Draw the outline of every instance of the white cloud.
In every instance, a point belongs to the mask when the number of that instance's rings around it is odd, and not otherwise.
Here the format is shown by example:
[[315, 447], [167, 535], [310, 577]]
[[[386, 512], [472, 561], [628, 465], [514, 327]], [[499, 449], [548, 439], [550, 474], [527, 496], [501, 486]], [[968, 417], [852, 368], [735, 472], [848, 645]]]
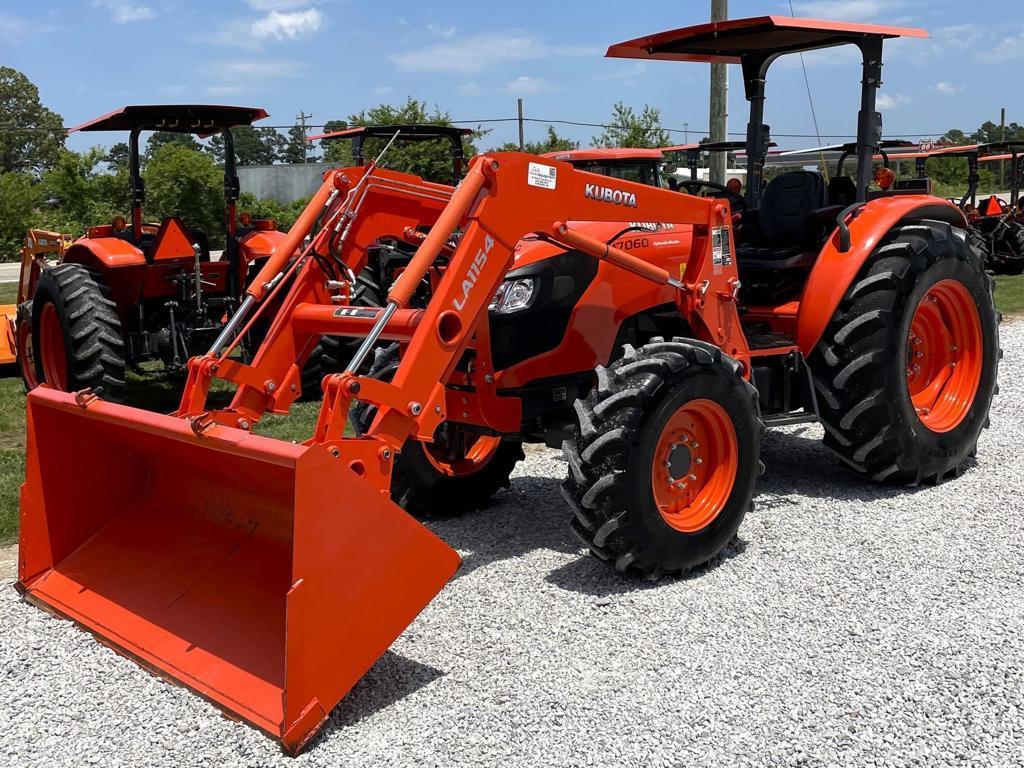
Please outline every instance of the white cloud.
[[891, 110], [911, 103], [913, 99], [903, 94], [893, 94], [881, 93], [877, 95], [876, 105], [879, 110]]
[[456, 34], [456, 27], [454, 26], [442, 27], [441, 25], [434, 23], [428, 23], [426, 28], [429, 33], [444, 39], [451, 39]]
[[297, 77], [303, 74], [305, 66], [302, 62], [286, 59], [260, 59], [258, 60], [232, 60], [219, 62], [213, 69], [227, 80], [238, 78], [250, 78], [267, 79]]
[[0, 40], [14, 44], [23, 41], [29, 29], [29, 25], [24, 20], [14, 16], [8, 15], [0, 15]]
[[596, 56], [599, 49], [595, 47], [554, 43], [550, 44], [524, 32], [510, 32], [488, 33], [462, 38], [449, 43], [443, 43], [393, 54], [390, 59], [400, 70], [414, 72], [450, 72], [473, 73], [501, 64], [518, 61], [537, 60], [554, 57]]
[[383, 97], [391, 95], [394, 93], [394, 89], [390, 86], [386, 85], [381, 85], [383, 86], [378, 86], [372, 89], [372, 93], [374, 96]]
[[151, 7], [139, 3], [129, 2], [125, 0], [94, 0], [93, 7], [100, 8], [106, 8], [111, 14], [112, 21], [117, 24], [123, 24], [155, 18], [157, 14]]
[[952, 95], [964, 89], [963, 87], [946, 81], [940, 81], [930, 87], [930, 90], [942, 95]]
[[290, 12], [272, 11], [264, 17], [252, 23], [250, 27], [251, 35], [258, 40], [273, 38], [280, 40], [295, 40], [312, 36], [322, 27], [323, 17], [320, 11], [314, 7], [300, 11]]
[[206, 93], [215, 96], [232, 96], [241, 95], [253, 91], [253, 87], [235, 84], [211, 84], [206, 87]]
[[[817, 18], [837, 19], [847, 21], [854, 21], [875, 20], [890, 14], [905, 3], [899, 0], [812, 0], [805, 2], [796, 2], [793, 9], [797, 16]], [[789, 5], [785, 4], [782, 9], [789, 10]]]
[[185, 95], [189, 89], [186, 85], [179, 84], [161, 86], [157, 89], [161, 96], [175, 98]]
[[649, 68], [644, 61], [635, 61], [625, 67], [621, 66], [612, 72], [604, 73], [598, 76], [598, 79], [605, 80], [631, 80], [645, 74]]
[[478, 96], [482, 91], [481, 87], [476, 82], [470, 81], [471, 82], [466, 82], [460, 85], [457, 90], [460, 95], [467, 96]]
[[1003, 37], [993, 47], [980, 50], [977, 57], [982, 61], [989, 63], [999, 63], [1024, 57], [1024, 28], [1019, 33]]
[[551, 86], [542, 78], [538, 78], [527, 76], [522, 76], [506, 84], [505, 89], [508, 92], [515, 95], [532, 95], [551, 90]]
[[309, 0], [247, 0], [248, 5], [255, 10], [263, 12], [279, 10], [289, 10], [302, 7], [310, 4]]

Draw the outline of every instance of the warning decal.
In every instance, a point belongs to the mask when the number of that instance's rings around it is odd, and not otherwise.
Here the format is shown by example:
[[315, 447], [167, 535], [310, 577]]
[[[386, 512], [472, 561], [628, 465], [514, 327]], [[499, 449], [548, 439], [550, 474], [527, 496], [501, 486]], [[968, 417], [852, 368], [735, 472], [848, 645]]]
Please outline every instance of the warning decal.
[[551, 190], [556, 189], [557, 183], [557, 168], [539, 163], [530, 162], [528, 170], [528, 184], [533, 186]]

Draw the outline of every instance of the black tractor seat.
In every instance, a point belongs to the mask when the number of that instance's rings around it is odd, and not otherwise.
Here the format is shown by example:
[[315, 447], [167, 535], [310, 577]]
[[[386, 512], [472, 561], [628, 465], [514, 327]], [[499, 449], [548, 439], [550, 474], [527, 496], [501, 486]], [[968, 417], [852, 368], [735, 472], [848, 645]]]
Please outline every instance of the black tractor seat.
[[833, 221], [835, 216], [829, 195], [833, 185], [827, 186], [823, 175], [816, 171], [797, 170], [785, 173], [771, 180], [766, 188], [759, 207], [754, 215], [744, 214], [743, 229], [744, 243], [737, 248], [738, 265], [743, 270], [783, 270], [808, 268], [813, 265], [819, 251], [823, 230], [830, 216]]

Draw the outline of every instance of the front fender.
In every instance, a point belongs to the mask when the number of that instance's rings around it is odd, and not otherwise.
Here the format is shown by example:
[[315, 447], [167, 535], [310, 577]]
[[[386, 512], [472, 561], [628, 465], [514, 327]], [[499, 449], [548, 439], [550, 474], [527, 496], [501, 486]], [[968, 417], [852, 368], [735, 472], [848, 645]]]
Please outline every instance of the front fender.
[[966, 228], [967, 223], [962, 211], [953, 204], [935, 197], [922, 195], [905, 196], [901, 195], [876, 199], [867, 203], [849, 225], [852, 248], [845, 253], [839, 252], [839, 232], [836, 228], [819, 255], [804, 288], [798, 313], [796, 342], [802, 353], [807, 357], [818, 342], [845, 294], [868, 258], [881, 241], [894, 226], [923, 219], [943, 221], [959, 228]]

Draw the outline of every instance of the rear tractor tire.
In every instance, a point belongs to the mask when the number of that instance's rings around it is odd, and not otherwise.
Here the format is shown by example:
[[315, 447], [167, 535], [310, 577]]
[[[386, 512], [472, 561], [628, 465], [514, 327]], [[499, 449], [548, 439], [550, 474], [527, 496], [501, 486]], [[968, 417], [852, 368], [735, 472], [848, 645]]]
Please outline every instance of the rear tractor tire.
[[119, 402], [122, 398], [125, 381], [125, 354], [121, 325], [116, 306], [105, 283], [96, 272], [78, 264], [61, 264], [41, 272], [31, 310], [32, 326], [32, 352], [34, 357], [36, 381], [64, 391], [77, 391], [88, 387], [107, 400]]
[[[391, 499], [410, 514], [420, 518], [447, 518], [488, 507], [495, 493], [510, 487], [511, 472], [525, 456], [521, 441], [467, 431], [456, 424], [444, 423], [438, 429], [432, 443], [408, 439], [395, 461], [392, 472]], [[385, 381], [391, 381], [400, 361], [398, 344], [376, 349], [368, 376]], [[375, 419], [377, 408], [357, 402], [350, 411], [350, 422], [357, 436], [365, 434]]]
[[1019, 275], [1024, 273], [1024, 223], [1009, 220], [1006, 224], [1006, 231], [1003, 237], [1003, 245], [1005, 257], [996, 273], [1007, 275]]
[[935, 483], [960, 474], [976, 452], [980, 432], [988, 425], [988, 414], [996, 388], [999, 349], [998, 326], [1000, 319], [993, 303], [993, 279], [985, 273], [983, 255], [971, 247], [961, 232], [942, 222], [926, 220], [893, 228], [867, 261], [842, 300], [810, 359], [827, 447], [859, 475], [893, 484]]
[[652, 578], [682, 574], [713, 559], [734, 540], [743, 518], [750, 509], [760, 466], [759, 453], [765, 429], [758, 416], [756, 389], [743, 378], [741, 365], [710, 344], [687, 339], [655, 340], [639, 349], [627, 346], [623, 357], [597, 371], [597, 387], [575, 405], [579, 420], [578, 436], [562, 445], [570, 470], [562, 492], [573, 513], [572, 528], [594, 555], [614, 565], [617, 571]]

